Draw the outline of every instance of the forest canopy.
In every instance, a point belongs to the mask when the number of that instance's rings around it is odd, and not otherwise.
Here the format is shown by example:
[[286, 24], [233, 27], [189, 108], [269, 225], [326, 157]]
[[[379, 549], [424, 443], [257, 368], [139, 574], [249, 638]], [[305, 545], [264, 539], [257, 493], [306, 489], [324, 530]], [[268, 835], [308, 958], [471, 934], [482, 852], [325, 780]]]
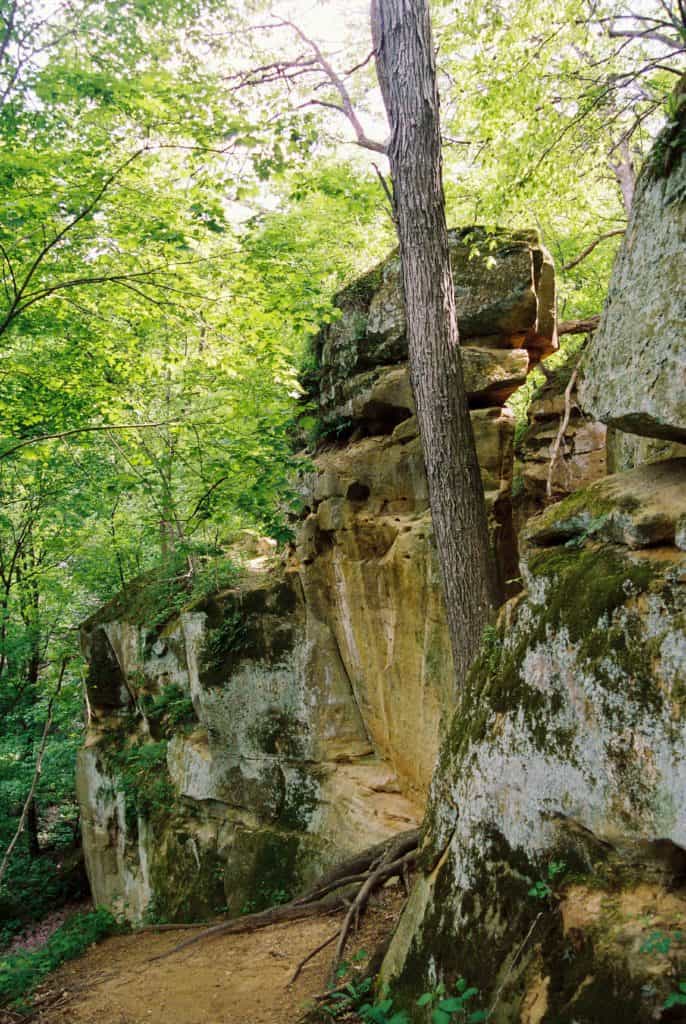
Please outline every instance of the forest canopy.
[[[342, 14], [342, 5], [251, 2], [228, 5], [209, 0], [0, 0], [0, 716], [0, 847], [9, 844], [30, 789], [50, 707], [45, 762], [19, 848], [0, 889], [5, 938], [66, 890], [49, 855], [72, 844], [77, 829], [72, 763], [82, 735], [78, 623], [146, 572], [188, 594], [217, 585], [234, 571], [227, 553], [239, 531], [249, 528], [287, 543], [298, 508], [295, 475], [318, 431], [307, 404], [306, 380], [313, 367], [311, 339], [335, 315], [335, 291], [383, 256], [395, 242], [386, 189], [385, 124], [373, 71], [366, 4]], [[536, 228], [557, 262], [561, 320], [600, 312], [613, 256], [626, 224], [637, 175], [660, 128], [675, 115], [670, 99], [686, 48], [683, 8], [666, 0], [646, 0], [637, 11], [615, 0], [473, 0], [457, 6], [439, 0], [433, 5], [443, 119], [444, 171], [449, 224]], [[335, 40], [325, 29], [329, 15], [338, 28]]]

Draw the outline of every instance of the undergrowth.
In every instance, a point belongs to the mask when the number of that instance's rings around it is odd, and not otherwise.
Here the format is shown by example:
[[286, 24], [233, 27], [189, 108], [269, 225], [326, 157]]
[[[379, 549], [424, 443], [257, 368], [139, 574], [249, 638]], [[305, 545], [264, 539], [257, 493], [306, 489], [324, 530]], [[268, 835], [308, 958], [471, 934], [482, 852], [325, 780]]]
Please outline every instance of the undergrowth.
[[194, 571], [190, 571], [188, 557], [182, 554], [171, 560], [167, 560], [137, 579], [130, 581], [120, 594], [102, 608], [89, 620], [89, 624], [117, 619], [145, 626], [150, 633], [154, 633], [188, 605], [197, 603], [210, 595], [236, 586], [240, 578], [241, 568], [235, 561], [225, 555], [206, 557], [198, 564]]
[[41, 948], [31, 951], [22, 951], [0, 958], [0, 1007], [11, 1006], [19, 1010], [29, 1010], [28, 1002], [32, 993], [41, 981], [51, 972], [67, 961], [81, 955], [90, 946], [106, 937], [125, 929], [108, 910], [101, 908], [92, 912], [77, 914], [70, 918], [53, 934]]

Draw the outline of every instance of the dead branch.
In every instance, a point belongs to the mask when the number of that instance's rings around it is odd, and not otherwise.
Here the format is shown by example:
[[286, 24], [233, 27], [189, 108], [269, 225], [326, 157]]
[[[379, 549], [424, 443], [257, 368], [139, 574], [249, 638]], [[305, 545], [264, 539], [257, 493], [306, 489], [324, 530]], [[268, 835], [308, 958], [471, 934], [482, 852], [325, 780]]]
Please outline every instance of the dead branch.
[[564, 412], [556, 438], [552, 449], [546, 485], [546, 495], [549, 500], [552, 496], [553, 475], [559, 455], [560, 448], [571, 416], [571, 396], [577, 379], [579, 366], [577, 365], [572, 374], [564, 393]]
[[600, 315], [596, 315], [588, 318], [561, 322], [558, 324], [557, 331], [558, 335], [590, 333], [597, 329], [600, 319]]
[[324, 55], [317, 43], [303, 32], [297, 24], [288, 20], [283, 20], [282, 25], [291, 29], [311, 50], [314, 54], [319, 66], [340, 97], [341, 103], [340, 109], [344, 114], [353, 128], [358, 146], [380, 153], [386, 154], [387, 148], [385, 144], [372, 139], [367, 136], [354, 108], [349, 92], [343, 80]]

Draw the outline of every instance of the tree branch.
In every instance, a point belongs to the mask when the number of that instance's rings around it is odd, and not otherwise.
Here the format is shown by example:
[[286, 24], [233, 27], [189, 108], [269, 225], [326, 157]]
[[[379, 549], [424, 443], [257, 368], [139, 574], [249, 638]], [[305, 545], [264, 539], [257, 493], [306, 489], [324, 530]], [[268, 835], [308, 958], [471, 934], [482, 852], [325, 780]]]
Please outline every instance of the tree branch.
[[7, 458], [24, 447], [50, 440], [55, 440], [90, 432], [118, 430], [139, 430], [175, 424], [181, 421], [173, 420], [166, 421], [126, 424], [106, 424], [92, 425], [51, 434], [47, 434], [25, 439], [5, 450], [0, 452], [0, 460]]
[[602, 234], [591, 243], [578, 255], [567, 263], [563, 264], [561, 270], [568, 271], [574, 268], [593, 252], [596, 247], [602, 242], [607, 239], [624, 234], [626, 229], [624, 228], [618, 228]]
[[344, 82], [324, 55], [316, 42], [308, 36], [293, 21], [285, 20], [280, 23], [295, 32], [300, 39], [313, 51], [320, 67], [338, 93], [341, 100], [342, 111], [347, 118], [355, 133], [357, 144], [366, 149], [386, 155], [387, 149], [386, 145], [368, 137], [354, 109], [350, 95]]
[[17, 315], [24, 294], [38, 268], [48, 255], [76, 225], [92, 213], [101, 199], [120, 174], [148, 149], [147, 145], [137, 150], [113, 171], [105, 180], [100, 188], [87, 204], [73, 217], [47, 242], [42, 247], [29, 267], [4, 319], [0, 323], [0, 335], [2, 335], [12, 321]]
[[23, 807], [18, 826], [10, 843], [5, 852], [0, 868], [0, 884], [6, 872], [13, 851], [24, 829], [30, 806], [41, 774], [43, 758], [53, 717], [54, 704], [61, 690], [64, 676], [70, 657], [64, 657], [62, 661], [56, 688], [49, 701], [45, 723], [31, 785]]

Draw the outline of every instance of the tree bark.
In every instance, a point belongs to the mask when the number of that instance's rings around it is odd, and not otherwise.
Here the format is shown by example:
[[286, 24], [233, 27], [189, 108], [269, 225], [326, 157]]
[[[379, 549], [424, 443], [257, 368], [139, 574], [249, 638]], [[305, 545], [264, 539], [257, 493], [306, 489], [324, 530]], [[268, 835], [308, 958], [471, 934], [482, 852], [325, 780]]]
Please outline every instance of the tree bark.
[[378, 77], [391, 128], [388, 152], [393, 183], [396, 228], [399, 240], [407, 326], [410, 372], [429, 486], [430, 500], [458, 687], [463, 682], [480, 643], [483, 630], [499, 600], [494, 563], [489, 543], [484, 494], [465, 392], [448, 243], [442, 176], [438, 95], [428, 0], [371, 0], [372, 29]]

